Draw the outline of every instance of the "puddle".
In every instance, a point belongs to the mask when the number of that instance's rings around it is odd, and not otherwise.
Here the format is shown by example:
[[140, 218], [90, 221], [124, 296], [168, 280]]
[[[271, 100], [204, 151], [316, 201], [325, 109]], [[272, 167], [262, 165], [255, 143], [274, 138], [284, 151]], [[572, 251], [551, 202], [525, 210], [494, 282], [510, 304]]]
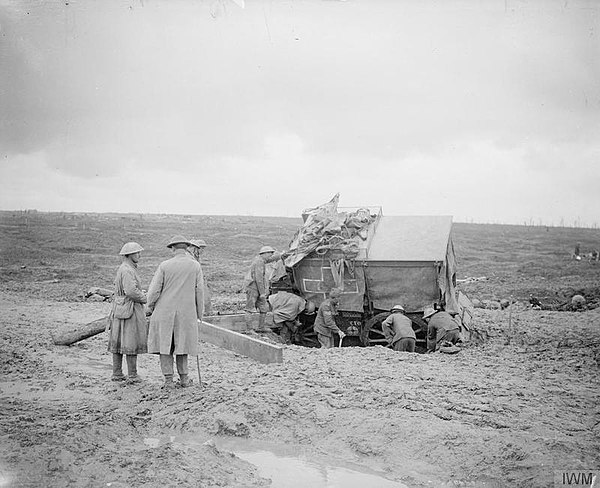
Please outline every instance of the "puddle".
[[[404, 484], [389, 480], [382, 473], [347, 462], [333, 460], [314, 455], [300, 447], [238, 438], [219, 438], [211, 439], [220, 451], [232, 452], [238, 457], [256, 466], [260, 476], [272, 480], [272, 488], [304, 488], [308, 486], [312, 488], [362, 488], [367, 487], [390, 488], [408, 488]], [[177, 436], [164, 440], [153, 438], [145, 438], [143, 443], [150, 447], [157, 447], [169, 441], [175, 445], [202, 445], [207, 440], [187, 436], [183, 437]]]

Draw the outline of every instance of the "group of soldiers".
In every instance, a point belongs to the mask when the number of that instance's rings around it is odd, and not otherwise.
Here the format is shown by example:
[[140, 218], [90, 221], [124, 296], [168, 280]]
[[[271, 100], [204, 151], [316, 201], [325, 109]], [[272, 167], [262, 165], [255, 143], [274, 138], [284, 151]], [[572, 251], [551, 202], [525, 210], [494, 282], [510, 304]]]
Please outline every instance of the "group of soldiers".
[[[112, 381], [140, 382], [137, 372], [137, 355], [145, 353], [159, 354], [161, 371], [164, 376], [164, 388], [169, 389], [175, 388], [173, 363], [174, 357], [179, 377], [179, 386], [188, 388], [192, 383], [188, 371], [188, 355], [198, 355], [198, 321], [203, 320], [205, 283], [199, 256], [206, 245], [203, 241], [191, 241], [177, 234], [166, 245], [173, 251], [173, 256], [159, 265], [152, 279], [147, 294], [142, 288], [137, 268], [141, 253], [144, 249], [137, 242], [128, 242], [121, 248], [122, 263], [118, 269], [115, 281], [115, 294], [112, 311], [109, 316], [109, 332], [108, 351], [112, 353], [113, 365]], [[123, 354], [126, 358], [128, 378], [124, 376], [122, 368]]]
[[[143, 247], [135, 242], [128, 242], [121, 248], [122, 263], [117, 271], [115, 282], [115, 296], [108, 326], [109, 334], [108, 351], [112, 353], [113, 365], [112, 381], [140, 382], [137, 372], [137, 355], [145, 353], [159, 354], [165, 389], [174, 388], [174, 358], [179, 378], [178, 386], [186, 387], [192, 384], [188, 371], [188, 355], [198, 356], [198, 326], [207, 308], [207, 288], [200, 261], [206, 243], [201, 240], [189, 240], [177, 234], [167, 244], [174, 254], [171, 258], [160, 263], [154, 274], [147, 292], [143, 290], [137, 269]], [[269, 246], [263, 246], [253, 261], [245, 277], [247, 323], [251, 323], [251, 314], [257, 309], [259, 313], [257, 332], [266, 332], [266, 316], [270, 309], [273, 313], [274, 328], [279, 331], [282, 343], [291, 344], [293, 336], [301, 325], [299, 318], [300, 314], [316, 314], [313, 327], [321, 347], [325, 349], [334, 347], [335, 335], [342, 341], [345, 335], [336, 323], [335, 317], [342, 292], [337, 287], [331, 290], [318, 308], [299, 294], [281, 291], [270, 295], [270, 275], [267, 265], [286, 258], [287, 253], [281, 253]], [[393, 350], [414, 352], [416, 339], [412, 324], [401, 305], [396, 305], [382, 324], [382, 330]], [[460, 339], [458, 322], [447, 312], [427, 307], [423, 318], [428, 324], [428, 350], [435, 351], [444, 343], [454, 344]], [[122, 373], [123, 355], [126, 359], [128, 377]]]
[[[316, 313], [313, 329], [317, 336], [320, 347], [325, 349], [334, 347], [335, 335], [339, 335], [339, 342], [343, 340], [345, 334], [337, 325], [335, 319], [342, 291], [337, 288], [332, 289], [318, 308], [313, 302], [306, 300], [297, 293], [282, 291], [270, 295], [270, 281], [267, 269], [268, 264], [285, 258], [287, 254], [276, 252], [271, 246], [263, 246], [260, 250], [258, 256], [254, 259], [246, 276], [246, 312], [249, 319], [246, 323], [251, 324], [250, 315], [256, 308], [259, 312], [259, 322], [256, 332], [266, 332], [265, 324], [267, 312], [272, 309], [274, 328], [279, 331], [282, 342], [291, 345], [293, 335], [301, 326], [299, 318], [300, 314], [310, 315]], [[423, 318], [427, 325], [427, 349], [432, 352], [455, 345], [460, 339], [460, 325], [453, 315], [448, 312], [431, 306], [425, 308]], [[406, 316], [404, 307], [396, 304], [391, 310], [391, 314], [382, 322], [382, 330], [390, 346], [397, 351], [415, 352], [416, 336], [411, 319]]]

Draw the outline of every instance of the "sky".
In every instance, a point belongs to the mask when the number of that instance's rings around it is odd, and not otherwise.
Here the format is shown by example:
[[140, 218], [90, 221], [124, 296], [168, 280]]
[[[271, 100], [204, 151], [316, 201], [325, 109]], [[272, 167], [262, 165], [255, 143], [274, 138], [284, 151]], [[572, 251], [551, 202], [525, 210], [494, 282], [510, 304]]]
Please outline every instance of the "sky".
[[212, 215], [299, 216], [303, 210], [323, 203], [339, 192], [341, 206], [382, 206], [384, 215], [453, 215], [455, 221], [594, 225], [600, 222], [600, 1], [439, 0], [105, 0], [101, 2], [0, 0], [0, 209], [81, 212], [166, 213]]

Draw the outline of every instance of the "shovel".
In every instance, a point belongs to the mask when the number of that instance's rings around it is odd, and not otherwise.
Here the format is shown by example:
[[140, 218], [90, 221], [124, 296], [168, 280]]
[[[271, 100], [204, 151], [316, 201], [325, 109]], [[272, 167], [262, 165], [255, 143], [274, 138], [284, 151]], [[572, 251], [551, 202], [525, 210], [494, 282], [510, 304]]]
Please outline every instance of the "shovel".
[[342, 343], [345, 336], [341, 336], [339, 341], [338, 348], [341, 348], [342, 347]]

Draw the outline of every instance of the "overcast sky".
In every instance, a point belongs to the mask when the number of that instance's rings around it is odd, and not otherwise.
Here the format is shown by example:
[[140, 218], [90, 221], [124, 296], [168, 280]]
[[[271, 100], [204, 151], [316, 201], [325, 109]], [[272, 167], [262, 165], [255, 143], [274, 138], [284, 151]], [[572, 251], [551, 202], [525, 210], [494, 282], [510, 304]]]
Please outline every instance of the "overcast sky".
[[301, 210], [325, 202], [339, 191], [341, 206], [381, 205], [386, 215], [453, 215], [455, 221], [573, 223], [600, 223], [600, 2], [596, 1], [306, 0], [162, 0], [33, 2], [0, 0], [0, 210], [35, 208], [50, 211], [131, 212], [300, 216]]

